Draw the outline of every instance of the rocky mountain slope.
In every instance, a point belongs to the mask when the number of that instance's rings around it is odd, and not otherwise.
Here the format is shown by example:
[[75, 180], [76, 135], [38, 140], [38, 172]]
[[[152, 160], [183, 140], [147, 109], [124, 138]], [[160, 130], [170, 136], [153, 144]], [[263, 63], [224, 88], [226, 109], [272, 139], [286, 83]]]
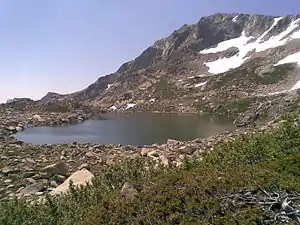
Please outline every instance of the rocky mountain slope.
[[65, 102], [84, 105], [95, 108], [113, 111], [152, 111], [201, 112], [201, 111], [227, 113], [236, 116], [250, 108], [257, 109], [262, 101], [271, 101], [275, 98], [278, 102], [283, 95], [294, 95], [294, 91], [300, 86], [297, 82], [300, 78], [297, 63], [300, 63], [300, 16], [291, 16], [279, 17], [259, 15], [237, 14], [216, 14], [201, 18], [197, 24], [183, 26], [178, 30], [174, 31], [171, 35], [156, 42], [135, 59], [122, 65], [115, 73], [100, 77], [97, 81], [81, 91], [67, 95], [50, 94], [46, 96], [47, 102]]

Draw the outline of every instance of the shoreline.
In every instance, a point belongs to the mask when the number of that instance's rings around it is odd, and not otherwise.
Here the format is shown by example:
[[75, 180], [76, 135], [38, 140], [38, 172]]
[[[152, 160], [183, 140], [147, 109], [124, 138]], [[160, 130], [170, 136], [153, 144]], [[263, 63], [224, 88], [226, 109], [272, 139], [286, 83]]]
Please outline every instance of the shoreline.
[[[46, 126], [53, 126], [68, 125], [71, 121], [78, 123], [91, 119], [93, 115], [81, 111], [65, 113], [53, 113], [37, 111], [20, 111], [12, 109], [6, 110], [1, 114], [0, 135], [1, 162], [0, 175], [0, 200], [18, 198], [23, 198], [34, 199], [45, 195], [54, 189], [67, 179], [69, 175], [83, 168], [88, 168], [91, 172], [96, 174], [104, 168], [124, 161], [141, 157], [146, 161], [151, 160], [155, 162], [155, 166], [171, 166], [180, 167], [185, 159], [192, 159], [201, 160], [201, 154], [212, 150], [221, 143], [232, 141], [242, 134], [254, 134], [265, 130], [272, 129], [274, 124], [267, 125], [259, 129], [250, 127], [238, 128], [233, 132], [225, 132], [217, 134], [207, 138], [198, 138], [188, 141], [179, 141], [170, 139], [164, 144], [140, 145], [125, 145], [80, 143], [74, 142], [70, 144], [52, 144], [36, 145], [22, 142], [14, 137], [10, 136], [12, 131], [8, 132], [7, 128], [22, 125], [24, 130], [29, 127]], [[62, 163], [68, 168], [68, 174], [62, 175], [49, 176], [43, 172], [43, 168]], [[26, 190], [36, 186], [43, 187], [34, 192], [26, 193]]]

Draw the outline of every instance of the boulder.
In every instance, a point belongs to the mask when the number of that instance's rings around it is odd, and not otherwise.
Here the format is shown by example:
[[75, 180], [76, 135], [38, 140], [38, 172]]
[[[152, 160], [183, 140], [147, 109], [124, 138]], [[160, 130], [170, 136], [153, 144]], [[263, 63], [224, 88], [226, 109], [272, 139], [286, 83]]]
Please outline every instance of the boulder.
[[4, 166], [1, 170], [2, 173], [6, 175], [13, 173], [21, 172], [19, 171], [21, 170], [14, 168], [13, 168], [6, 166], [5, 168]]
[[121, 195], [127, 200], [131, 201], [135, 199], [138, 193], [138, 192], [134, 187], [134, 186], [130, 184], [127, 181], [123, 186], [121, 190]]
[[16, 128], [12, 126], [10, 126], [6, 129], [10, 132], [17, 132]]
[[63, 162], [60, 162], [53, 164], [43, 168], [42, 171], [42, 172], [46, 172], [47, 173], [51, 176], [56, 175], [68, 175], [68, 166]]
[[159, 154], [157, 150], [153, 150], [149, 152], [148, 151], [147, 156], [150, 157], [154, 159], [159, 157]]
[[83, 164], [78, 167], [78, 171], [79, 170], [85, 169], [90, 170], [90, 166], [86, 163]]
[[141, 156], [147, 156], [147, 155], [150, 150], [146, 148], [143, 148], [141, 151]]
[[169, 161], [167, 157], [163, 155], [162, 155], [159, 157], [162, 165], [167, 166], [169, 165]]
[[178, 149], [178, 151], [179, 153], [184, 154], [189, 154], [189, 155], [193, 154], [196, 150], [196, 148], [191, 146], [186, 145], [181, 147]]
[[32, 184], [26, 187], [20, 191], [20, 194], [23, 195], [31, 195], [36, 193], [39, 192], [43, 191], [45, 188], [44, 184], [42, 183], [35, 183], [33, 184]]
[[41, 116], [36, 114], [35, 116], [34, 114], [32, 118], [37, 121], [41, 122], [42, 120]]
[[83, 170], [77, 171], [74, 173], [63, 182], [65, 183], [63, 183], [49, 193], [51, 195], [57, 195], [66, 193], [69, 189], [70, 185], [70, 181], [72, 181], [74, 186], [76, 187], [77, 186], [86, 185], [88, 182], [89, 184], [94, 177], [94, 176], [91, 172], [85, 169], [81, 169]]
[[18, 133], [19, 132], [23, 131], [24, 128], [22, 127], [17, 126], [15, 129]]

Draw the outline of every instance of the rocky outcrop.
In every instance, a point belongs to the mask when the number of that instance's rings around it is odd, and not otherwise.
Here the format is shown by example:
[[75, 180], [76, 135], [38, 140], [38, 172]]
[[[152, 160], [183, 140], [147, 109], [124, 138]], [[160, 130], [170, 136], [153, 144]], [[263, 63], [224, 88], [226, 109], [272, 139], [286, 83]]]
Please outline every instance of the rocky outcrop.
[[88, 183], [92, 183], [91, 182], [94, 177], [94, 176], [92, 173], [85, 169], [83, 169], [75, 172], [69, 177], [60, 185], [49, 193], [50, 195], [54, 195], [65, 194], [70, 189], [70, 185], [72, 185], [75, 187], [84, 186]]

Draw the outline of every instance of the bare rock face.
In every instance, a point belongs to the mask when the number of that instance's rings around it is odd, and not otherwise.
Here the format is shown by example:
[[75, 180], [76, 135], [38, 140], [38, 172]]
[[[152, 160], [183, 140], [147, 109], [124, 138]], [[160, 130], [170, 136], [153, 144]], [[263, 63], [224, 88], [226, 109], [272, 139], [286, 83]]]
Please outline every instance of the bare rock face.
[[45, 186], [45, 184], [43, 183], [35, 183], [33, 184], [32, 184], [26, 187], [20, 191], [20, 195], [31, 195], [39, 192], [44, 190]]
[[94, 177], [94, 175], [89, 171], [85, 169], [83, 169], [75, 172], [69, 177], [60, 185], [49, 193], [51, 195], [57, 195], [66, 193], [69, 190], [70, 184], [71, 181], [75, 187], [83, 185], [84, 186], [88, 183], [90, 183]]

